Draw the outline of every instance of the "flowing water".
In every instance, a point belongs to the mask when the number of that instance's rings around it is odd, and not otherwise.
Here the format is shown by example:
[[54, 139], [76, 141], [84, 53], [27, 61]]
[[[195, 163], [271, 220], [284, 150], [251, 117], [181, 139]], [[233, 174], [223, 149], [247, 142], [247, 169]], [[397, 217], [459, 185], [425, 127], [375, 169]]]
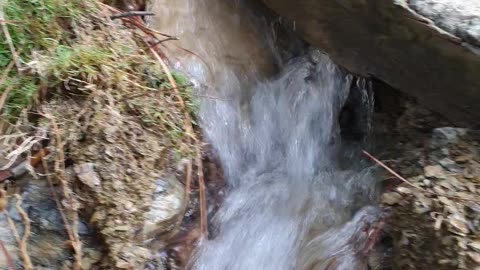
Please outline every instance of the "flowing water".
[[[185, 4], [182, 17], [174, 16], [177, 22], [173, 27], [168, 28], [165, 20], [158, 26], [159, 30], [183, 33], [193, 32], [200, 27], [203, 31], [189, 44], [181, 44], [198, 53], [204, 62], [210, 63], [210, 71], [216, 78], [210, 81], [205, 79], [206, 68], [198, 68], [198, 59], [181, 63], [187, 71], [204, 83], [210, 83], [207, 93], [221, 98], [205, 98], [202, 103], [200, 115], [205, 136], [214, 148], [221, 161], [229, 187], [225, 201], [213, 220], [214, 239], [203, 241], [191, 263], [193, 269], [202, 270], [367, 269], [365, 252], [369, 249], [369, 236], [375, 223], [381, 216], [377, 208], [370, 206], [376, 198], [375, 185], [370, 169], [359, 169], [354, 158], [345, 158], [338, 121], [341, 109], [345, 102], [352, 87], [352, 77], [339, 70], [327, 56], [315, 50], [308, 50], [280, 65], [281, 72], [273, 76], [261, 75], [252, 55], [248, 54], [252, 41], [229, 47], [232, 41], [227, 38], [238, 32], [259, 35], [260, 24], [252, 30], [251, 21], [237, 13], [227, 18], [214, 17], [223, 13], [218, 8], [223, 5], [218, 0], [178, 1]], [[265, 51], [272, 40], [267, 31], [260, 32], [264, 42], [257, 42], [257, 46]], [[225, 21], [233, 27], [224, 29]], [[241, 61], [232, 64], [232, 58]], [[233, 5], [228, 8], [238, 8], [242, 12], [240, 7]], [[275, 56], [276, 51], [267, 54]]]
[[205, 270], [266, 269], [278, 270], [287, 269], [326, 269], [329, 265], [338, 269], [361, 269], [364, 265], [360, 254], [367, 244], [363, 230], [378, 218], [378, 210], [372, 207], [365, 207], [374, 197], [372, 178], [368, 170], [357, 171], [341, 169], [346, 164], [340, 164], [339, 112], [350, 88], [350, 79], [338, 70], [328, 57], [317, 52], [311, 52], [309, 56], [300, 57], [291, 61], [277, 78], [256, 85], [244, 109], [239, 101], [210, 103], [203, 111], [204, 129], [220, 157], [231, 189], [224, 204], [216, 217], [215, 222], [218, 226], [218, 235], [212, 240], [203, 243], [194, 264], [194, 269]]

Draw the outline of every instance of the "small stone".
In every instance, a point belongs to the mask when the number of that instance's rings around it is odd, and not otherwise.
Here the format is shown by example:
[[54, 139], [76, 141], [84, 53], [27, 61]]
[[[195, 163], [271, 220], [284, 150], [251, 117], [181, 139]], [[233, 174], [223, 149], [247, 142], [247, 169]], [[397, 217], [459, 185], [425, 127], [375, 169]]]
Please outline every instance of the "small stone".
[[468, 182], [464, 184], [466, 185], [466, 186], [470, 192], [475, 193], [476, 193], [477, 190], [474, 183], [470, 182]]
[[442, 259], [438, 260], [438, 263], [442, 265], [443, 265], [451, 263], [451, 260], [447, 259]]
[[452, 160], [448, 158], [444, 158], [444, 159], [439, 160], [439, 164], [446, 169], [452, 172], [456, 172], [457, 173], [462, 172], [462, 169]]
[[467, 248], [467, 240], [464, 238], [460, 238], [456, 240], [458, 240], [457, 246], [458, 245], [462, 250], [466, 250]]
[[475, 242], [470, 242], [468, 245], [469, 247], [478, 252], [480, 252], [480, 241], [473, 241]]
[[122, 225], [120, 226], [116, 226], [114, 229], [114, 231], [130, 231], [131, 227], [127, 225]]
[[435, 220], [434, 229], [438, 231], [439, 230], [440, 230], [442, 223], [444, 219], [444, 217], [440, 215], [441, 216], [438, 216]]
[[90, 223], [96, 223], [100, 221], [105, 219], [106, 217], [106, 215], [104, 211], [95, 211], [92, 215], [90, 219]]
[[448, 221], [452, 228], [451, 227], [451, 231], [458, 234], [465, 235], [469, 233], [469, 229], [465, 221], [464, 220], [454, 216], [450, 216], [448, 219]]
[[475, 176], [474, 175], [469, 168], [465, 168], [463, 174], [464, 178], [469, 179], [473, 179]]
[[131, 267], [130, 263], [124, 260], [121, 259], [117, 261], [115, 266], [120, 269], [126, 269], [131, 268]]
[[478, 263], [480, 263], [480, 254], [475, 252], [467, 252], [467, 254], [469, 257], [470, 258], [475, 262]]
[[127, 210], [131, 210], [133, 208], [134, 204], [130, 201], [126, 201], [124, 204], [124, 208]]
[[430, 178], [445, 178], [445, 173], [442, 167], [438, 165], [429, 165], [431, 166], [426, 166], [424, 169], [424, 173], [425, 177]]
[[83, 164], [76, 165], [74, 166], [74, 170], [77, 175], [78, 179], [84, 184], [91, 188], [96, 189], [100, 188], [101, 182], [100, 178], [96, 172], [94, 170], [94, 164], [92, 163], [81, 163]]
[[480, 214], [480, 204], [478, 204], [473, 202], [469, 202], [468, 201], [467, 206], [471, 211], [475, 212], [476, 215]]
[[443, 187], [447, 190], [451, 191], [455, 189], [454, 188], [452, 184], [451, 184], [447, 181], [442, 181], [438, 183], [440, 184], [439, 185]]
[[445, 192], [443, 188], [437, 185], [433, 187], [433, 192], [437, 193], [435, 194], [441, 194], [439, 195], [445, 194]]
[[424, 208], [429, 209], [431, 208], [433, 204], [432, 199], [428, 198], [427, 197], [420, 193], [421, 194], [417, 194], [417, 199], [421, 204]]
[[409, 188], [403, 187], [399, 187], [396, 189], [399, 193], [406, 194], [412, 194], [412, 192]]
[[467, 163], [469, 160], [473, 158], [474, 157], [470, 154], [463, 154], [465, 155], [461, 155], [455, 158], [455, 162], [461, 164]]
[[402, 196], [399, 194], [395, 192], [388, 192], [390, 193], [385, 193], [383, 194], [381, 199], [382, 203], [386, 204], [387, 205], [394, 205], [398, 203], [402, 200]]

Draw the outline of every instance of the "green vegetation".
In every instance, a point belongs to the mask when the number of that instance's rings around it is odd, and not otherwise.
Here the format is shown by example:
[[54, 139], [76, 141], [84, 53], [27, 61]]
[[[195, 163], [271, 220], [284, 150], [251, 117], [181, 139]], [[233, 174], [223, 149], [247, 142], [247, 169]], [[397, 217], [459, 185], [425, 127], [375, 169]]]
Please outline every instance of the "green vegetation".
[[[37, 92], [42, 82], [39, 74], [32, 73], [29, 69], [29, 64], [34, 59], [33, 54], [42, 54], [53, 50], [55, 51], [64, 46], [71, 43], [73, 36], [64, 28], [79, 23], [82, 13], [91, 11], [93, 7], [91, 4], [87, 5], [85, 1], [73, 0], [6, 0], [1, 7], [3, 12], [3, 19], [7, 21], [6, 26], [10, 35], [13, 45], [22, 63], [26, 68], [20, 75], [18, 70], [14, 68], [9, 72], [8, 77], [0, 86], [0, 94], [9, 86], [13, 89], [9, 93], [2, 111], [2, 118], [12, 120], [23, 110], [30, 107], [35, 100]], [[13, 59], [8, 43], [4, 34], [2, 33], [0, 41], [0, 70], [4, 70]]]
[[[194, 115], [199, 106], [192, 98], [192, 90], [186, 77], [176, 72], [172, 74], [179, 87], [178, 91], [180, 95], [174, 93], [162, 69], [150, 53], [144, 41], [145, 34], [137, 29], [130, 29], [124, 26], [120, 20], [111, 21], [106, 19], [103, 11], [98, 12], [104, 7], [91, 0], [7, 0], [3, 7], [4, 17], [14, 47], [19, 56], [22, 69], [18, 70], [15, 66], [9, 71], [7, 78], [0, 84], [0, 95], [9, 88], [11, 89], [0, 112], [2, 120], [12, 123], [16, 121], [22, 112], [35, 111], [40, 99], [44, 105], [55, 99], [81, 98], [85, 108], [93, 105], [93, 101], [89, 99], [93, 94], [106, 98], [102, 101], [94, 100], [105, 105], [113, 99], [116, 107], [120, 112], [138, 118], [147, 130], [166, 136], [165, 145], [177, 153], [180, 148], [180, 157], [191, 154], [189, 149], [195, 148], [183, 145], [186, 140], [185, 127], [185, 116], [194, 123]], [[0, 43], [0, 73], [5, 73], [5, 69], [13, 60], [8, 42], [2, 33]], [[179, 97], [184, 101], [186, 108], [179, 106]], [[184, 115], [186, 109], [189, 116]]]

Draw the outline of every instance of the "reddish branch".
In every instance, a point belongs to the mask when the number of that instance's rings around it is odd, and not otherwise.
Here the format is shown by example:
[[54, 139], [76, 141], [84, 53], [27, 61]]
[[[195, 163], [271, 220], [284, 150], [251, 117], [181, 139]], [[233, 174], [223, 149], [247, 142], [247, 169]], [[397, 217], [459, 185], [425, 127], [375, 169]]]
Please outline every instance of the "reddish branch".
[[452, 199], [456, 200], [469, 201], [476, 202], [480, 202], [480, 200], [479, 200], [464, 198], [457, 196], [453, 196], [441, 194], [439, 194], [435, 192], [427, 190], [413, 184], [409, 181], [397, 173], [392, 169], [379, 160], [369, 153], [363, 149], [362, 153], [368, 157], [376, 163], [385, 169], [398, 179], [406, 183], [406, 184], [423, 192], [426, 193], [437, 196], [441, 196]]
[[2, 240], [0, 240], [0, 246], [4, 255], [6, 259], [6, 261], [10, 270], [16, 270], [15, 265], [14, 267], [13, 261], [6, 248]]

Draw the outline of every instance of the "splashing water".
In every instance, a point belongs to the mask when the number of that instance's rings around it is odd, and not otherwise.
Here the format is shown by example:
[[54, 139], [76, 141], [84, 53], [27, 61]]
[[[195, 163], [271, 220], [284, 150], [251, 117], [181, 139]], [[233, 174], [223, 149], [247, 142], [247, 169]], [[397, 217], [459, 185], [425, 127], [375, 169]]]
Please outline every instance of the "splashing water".
[[340, 143], [338, 117], [351, 85], [351, 79], [338, 70], [328, 57], [316, 51], [307, 56], [299, 58], [288, 64], [280, 76], [272, 81], [259, 84], [253, 91], [253, 95], [242, 104], [240, 98], [225, 102], [210, 103], [204, 107], [202, 115], [206, 134], [219, 155], [231, 188], [224, 204], [215, 219], [219, 233], [214, 239], [203, 243], [195, 259], [194, 269], [201, 270], [269, 269], [273, 270], [292, 269], [362, 269], [360, 257], [361, 246], [367, 243], [362, 229], [375, 221], [379, 214], [377, 209], [370, 207], [360, 208], [370, 202], [375, 194], [369, 169], [358, 172], [339, 169], [340, 165], [338, 160]]
[[[352, 77], [339, 70], [326, 55], [314, 50], [292, 60], [280, 68], [282, 72], [272, 79], [264, 79], [273, 72], [269, 67], [277, 52], [269, 49], [274, 39], [265, 21], [257, 22], [248, 16], [241, 2], [217, 0], [188, 0], [168, 1], [169, 9], [164, 8], [167, 0], [157, 0], [153, 10], [159, 17], [156, 29], [180, 36], [181, 46], [193, 51], [200, 57], [190, 54], [182, 55], [182, 51], [173, 46], [165, 45], [176, 57], [175, 66], [186, 71], [201, 83], [209, 85], [215, 90], [203, 94], [218, 96], [223, 99], [203, 99], [200, 112], [201, 124], [206, 137], [213, 146], [221, 161], [229, 188], [225, 201], [213, 220], [215, 231], [214, 239], [203, 241], [191, 262], [191, 268], [198, 270], [255, 270], [366, 269], [365, 252], [369, 246], [368, 237], [380, 216], [379, 209], [369, 206], [376, 198], [375, 184], [370, 169], [358, 170], [354, 158], [345, 158], [340, 136], [339, 115], [352, 87]], [[208, 69], [201, 63], [209, 63]]]

